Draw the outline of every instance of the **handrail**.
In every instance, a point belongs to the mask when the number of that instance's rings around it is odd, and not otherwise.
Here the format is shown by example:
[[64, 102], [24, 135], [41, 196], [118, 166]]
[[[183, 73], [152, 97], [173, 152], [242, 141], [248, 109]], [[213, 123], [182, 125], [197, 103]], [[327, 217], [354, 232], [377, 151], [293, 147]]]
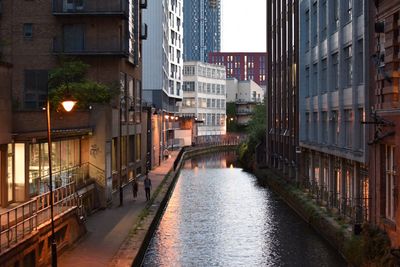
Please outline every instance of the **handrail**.
[[[34, 231], [37, 230], [40, 225], [50, 220], [50, 192], [46, 192], [18, 206], [0, 214], [0, 253], [5, 249], [7, 249], [29, 235]], [[72, 182], [62, 187], [56, 188], [53, 193], [53, 207], [55, 207], [55, 216], [72, 209], [76, 208], [79, 201], [77, 200], [75, 186], [75, 182]]]

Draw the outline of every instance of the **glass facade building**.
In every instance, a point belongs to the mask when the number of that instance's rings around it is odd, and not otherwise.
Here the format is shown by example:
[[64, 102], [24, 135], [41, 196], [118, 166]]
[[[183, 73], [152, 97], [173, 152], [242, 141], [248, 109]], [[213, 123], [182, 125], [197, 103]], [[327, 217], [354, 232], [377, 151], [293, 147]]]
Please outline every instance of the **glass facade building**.
[[208, 56], [209, 52], [219, 52], [221, 48], [221, 0], [184, 0], [183, 10], [184, 14], [184, 56], [183, 54], [184, 61], [197, 61], [208, 62]]

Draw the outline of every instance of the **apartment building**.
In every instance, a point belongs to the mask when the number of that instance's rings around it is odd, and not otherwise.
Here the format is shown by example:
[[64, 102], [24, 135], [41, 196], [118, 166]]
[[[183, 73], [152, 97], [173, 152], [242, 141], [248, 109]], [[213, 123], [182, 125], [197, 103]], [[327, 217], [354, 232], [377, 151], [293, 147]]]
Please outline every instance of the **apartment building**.
[[381, 0], [375, 2], [375, 6], [371, 7], [370, 16], [371, 20], [370, 29], [372, 37], [369, 56], [374, 60], [370, 68], [369, 77], [371, 77], [371, 88], [376, 90], [370, 90], [371, 104], [373, 111], [369, 120], [370, 125], [369, 146], [369, 172], [371, 193], [370, 197], [371, 201], [371, 223], [386, 231], [391, 241], [391, 246], [397, 249], [400, 245], [400, 233], [398, 229], [400, 211], [398, 203], [399, 187], [399, 179], [398, 174], [400, 163], [399, 151], [400, 137], [398, 133], [400, 129], [399, 76], [399, 53], [400, 3], [396, 1]]
[[184, 14], [184, 53], [183, 55], [184, 61], [196, 61], [209, 62], [209, 52], [219, 52], [221, 48], [221, 0], [185, 0], [183, 8]]
[[365, 120], [370, 111], [369, 105], [367, 77], [370, 64], [370, 57], [368, 51], [369, 36], [368, 31], [368, 12], [370, 1], [324, 0], [313, 1], [304, 0], [300, 2], [300, 53], [299, 57], [300, 87], [299, 94], [300, 134], [300, 140], [302, 164], [301, 174], [303, 181], [317, 197], [329, 206], [338, 210], [340, 214], [347, 217], [357, 226], [368, 219], [368, 208], [369, 190], [367, 165], [368, 161], [368, 147], [366, 137]]
[[226, 85], [227, 103], [234, 103], [235, 107], [235, 118], [238, 125], [247, 125], [251, 118], [254, 112], [256, 106], [264, 102], [264, 91], [258, 84], [251, 80], [243, 81], [239, 81], [235, 78], [227, 78]]
[[278, 0], [267, 1], [267, 44], [266, 71], [263, 75], [268, 74], [266, 95], [267, 111], [266, 157], [267, 166], [278, 170], [291, 180], [297, 180], [298, 160], [298, 154], [295, 152], [298, 147], [298, 81], [299, 43], [298, 7], [299, 1], [295, 0], [282, 1]]
[[208, 62], [214, 64], [225, 65], [227, 72], [227, 78], [235, 78], [240, 81], [244, 80], [252, 80], [255, 82], [265, 90], [266, 88], [267, 82], [266, 63], [267, 53], [249, 52], [210, 52], [208, 59]]
[[143, 99], [157, 110], [160, 115], [159, 121], [152, 124], [160, 124], [161, 137], [159, 143], [161, 151], [164, 151], [173, 140], [175, 135], [175, 124], [170, 123], [164, 118], [179, 114], [182, 100], [182, 86], [183, 78], [182, 74], [183, 64], [183, 0], [158, 0], [154, 1], [149, 1], [149, 6], [147, 10], [143, 11], [143, 22], [148, 25], [149, 33], [147, 40], [143, 44]]
[[48, 175], [49, 170], [46, 133], [46, 113], [44, 109], [48, 92], [47, 84], [49, 72], [60, 64], [60, 58], [76, 58], [90, 65], [87, 78], [107, 85], [120, 84], [121, 93], [108, 105], [92, 105], [90, 110], [77, 109], [70, 114], [56, 110], [51, 112], [52, 122], [53, 154], [53, 175], [57, 186], [65, 184], [66, 179], [73, 179], [79, 173], [96, 181], [101, 205], [111, 200], [113, 192], [133, 178], [145, 172], [144, 147], [141, 108], [141, 9], [145, 7], [145, 2], [122, 0], [95, 1], [91, 0], [78, 1], [66, 0], [41, 1], [1, 0], [0, 35], [2, 42], [2, 60], [12, 65], [11, 80], [11, 98], [4, 100], [13, 107], [12, 122], [12, 138], [7, 146], [8, 161], [2, 164], [8, 171], [1, 170], [1, 192], [8, 192], [1, 195], [1, 206], [6, 207], [13, 202], [24, 202], [47, 191]]
[[226, 74], [225, 67], [198, 61], [190, 61], [184, 63], [184, 76], [183, 93], [182, 116], [183, 117], [195, 118], [196, 122], [194, 130], [196, 134], [195, 139], [207, 140], [207, 137], [226, 135]]

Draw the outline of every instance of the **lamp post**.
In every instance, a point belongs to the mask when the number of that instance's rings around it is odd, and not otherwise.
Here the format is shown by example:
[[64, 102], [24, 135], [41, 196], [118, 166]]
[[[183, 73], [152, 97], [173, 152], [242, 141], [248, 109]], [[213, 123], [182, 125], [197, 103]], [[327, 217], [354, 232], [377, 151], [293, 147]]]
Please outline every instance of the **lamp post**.
[[[55, 237], [54, 216], [53, 210], [54, 210], [53, 186], [52, 179], [52, 150], [51, 129], [51, 125], [50, 104], [49, 97], [47, 97], [46, 108], [47, 129], [48, 149], [49, 174], [49, 181], [50, 201], [50, 205], [51, 227], [51, 253], [52, 257], [51, 262], [52, 267], [57, 267], [57, 246]], [[73, 108], [77, 102], [69, 99], [66, 99], [61, 103], [65, 110], [65, 111], [70, 112]]]
[[[125, 105], [125, 122], [129, 121], [128, 120], [128, 112], [126, 111], [133, 111], [132, 107], [133, 101], [133, 99], [128, 96], [124, 93], [121, 97], [120, 99], [119, 112], [119, 151], [120, 149], [119, 161], [119, 206], [123, 206], [123, 196], [122, 175], [122, 126], [122, 106]], [[129, 109], [126, 109], [126, 104], [129, 99], [131, 101], [131, 105]]]

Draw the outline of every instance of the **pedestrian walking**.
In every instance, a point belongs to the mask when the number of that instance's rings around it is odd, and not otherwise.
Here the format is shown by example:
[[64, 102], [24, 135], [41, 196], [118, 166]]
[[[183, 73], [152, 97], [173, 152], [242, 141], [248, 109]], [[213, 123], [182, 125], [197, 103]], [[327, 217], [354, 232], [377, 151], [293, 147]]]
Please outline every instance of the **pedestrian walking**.
[[146, 199], [147, 201], [150, 200], [150, 191], [152, 186], [151, 181], [148, 176], [147, 174], [146, 177], [144, 180], [144, 186], [146, 195]]
[[137, 198], [138, 188], [138, 184], [137, 179], [134, 179], [132, 182], [132, 186], [133, 198], [135, 199]]

